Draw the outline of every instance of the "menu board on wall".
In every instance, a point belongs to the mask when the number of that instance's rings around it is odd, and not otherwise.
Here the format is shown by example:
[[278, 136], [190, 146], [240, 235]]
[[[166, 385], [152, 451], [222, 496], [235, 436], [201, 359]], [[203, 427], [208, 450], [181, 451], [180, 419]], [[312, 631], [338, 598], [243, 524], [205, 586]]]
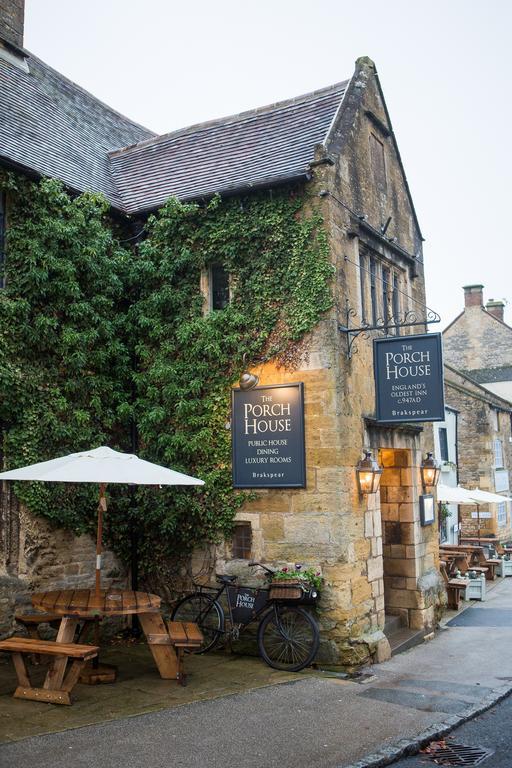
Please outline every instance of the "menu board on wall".
[[442, 350], [441, 334], [437, 333], [374, 339], [374, 369], [376, 392], [376, 418], [378, 422], [426, 422], [441, 421], [445, 419]]
[[232, 389], [232, 448], [233, 488], [244, 488], [306, 487], [305, 460], [304, 409], [304, 383], [262, 386], [248, 390]]

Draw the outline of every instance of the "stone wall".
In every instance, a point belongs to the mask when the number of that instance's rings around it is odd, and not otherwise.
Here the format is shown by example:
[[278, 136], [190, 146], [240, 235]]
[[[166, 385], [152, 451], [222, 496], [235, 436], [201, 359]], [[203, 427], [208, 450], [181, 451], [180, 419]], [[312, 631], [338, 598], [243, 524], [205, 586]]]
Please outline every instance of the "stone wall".
[[0, 0], [0, 38], [19, 47], [23, 47], [24, 17], [24, 0]]
[[[17, 503], [8, 483], [0, 483], [0, 637], [10, 633], [14, 627], [14, 610], [24, 610], [30, 607], [30, 593], [43, 590], [85, 588], [94, 587], [96, 551], [96, 545], [92, 538], [86, 535], [78, 536], [53, 526], [46, 520], [33, 516]], [[107, 586], [126, 586], [126, 575], [111, 552], [105, 552], [103, 559], [103, 583]]]

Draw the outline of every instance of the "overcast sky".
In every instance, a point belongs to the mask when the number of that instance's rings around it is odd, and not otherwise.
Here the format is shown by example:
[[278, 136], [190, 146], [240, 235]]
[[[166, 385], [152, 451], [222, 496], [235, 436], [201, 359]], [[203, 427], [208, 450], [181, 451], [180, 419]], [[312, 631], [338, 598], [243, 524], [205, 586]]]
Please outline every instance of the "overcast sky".
[[512, 324], [512, 251], [509, 241], [512, 166], [509, 133], [512, 122], [510, 37], [512, 28], [512, 4], [507, 0], [364, 0], [251, 0], [194, 0], [26, 0], [25, 46], [56, 69], [122, 113], [159, 133], [292, 97], [351, 77], [356, 57], [368, 55], [376, 62], [424, 237], [428, 304], [442, 315], [442, 328], [462, 309], [464, 284], [483, 283], [485, 298], [503, 298], [510, 302], [504, 316]]

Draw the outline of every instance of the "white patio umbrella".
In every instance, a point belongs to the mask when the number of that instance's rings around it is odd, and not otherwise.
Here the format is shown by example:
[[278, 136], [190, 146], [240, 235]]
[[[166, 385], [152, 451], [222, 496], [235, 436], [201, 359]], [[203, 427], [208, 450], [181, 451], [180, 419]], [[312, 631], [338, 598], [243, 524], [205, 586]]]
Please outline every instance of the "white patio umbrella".
[[470, 495], [474, 499], [476, 503], [499, 503], [508, 502], [512, 501], [512, 498], [495, 493], [481, 490], [477, 488], [469, 491]]
[[473, 505], [475, 503], [470, 491], [460, 486], [447, 486], [442, 484], [438, 484], [436, 490], [437, 500], [441, 502], [457, 504], [469, 504]]
[[0, 480], [57, 482], [78, 483], [84, 482], [99, 484], [99, 496], [96, 559], [96, 594], [99, 595], [101, 579], [102, 526], [102, 517], [107, 508], [105, 490], [107, 484], [154, 485], [204, 485], [204, 481], [149, 462], [139, 458], [135, 455], [118, 452], [108, 447], [103, 446], [92, 450], [79, 452], [55, 459], [0, 473]]

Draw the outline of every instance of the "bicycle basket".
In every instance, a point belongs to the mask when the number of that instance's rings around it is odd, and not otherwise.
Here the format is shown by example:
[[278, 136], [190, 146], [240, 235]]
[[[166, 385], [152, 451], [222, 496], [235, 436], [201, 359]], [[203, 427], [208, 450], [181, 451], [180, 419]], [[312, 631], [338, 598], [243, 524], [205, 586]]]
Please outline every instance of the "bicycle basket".
[[312, 587], [300, 580], [285, 580], [281, 581], [270, 582], [270, 592], [269, 597], [273, 600], [287, 601], [311, 605], [315, 604], [318, 598], [318, 592], [316, 588]]
[[227, 587], [229, 600], [232, 609], [233, 623], [248, 624], [254, 617], [264, 606], [268, 601], [268, 589], [245, 587], [236, 585]]
[[299, 600], [303, 597], [304, 591], [302, 584], [299, 580], [284, 580], [278, 581], [271, 582], [269, 599], [276, 600], [292, 600], [294, 601]]

